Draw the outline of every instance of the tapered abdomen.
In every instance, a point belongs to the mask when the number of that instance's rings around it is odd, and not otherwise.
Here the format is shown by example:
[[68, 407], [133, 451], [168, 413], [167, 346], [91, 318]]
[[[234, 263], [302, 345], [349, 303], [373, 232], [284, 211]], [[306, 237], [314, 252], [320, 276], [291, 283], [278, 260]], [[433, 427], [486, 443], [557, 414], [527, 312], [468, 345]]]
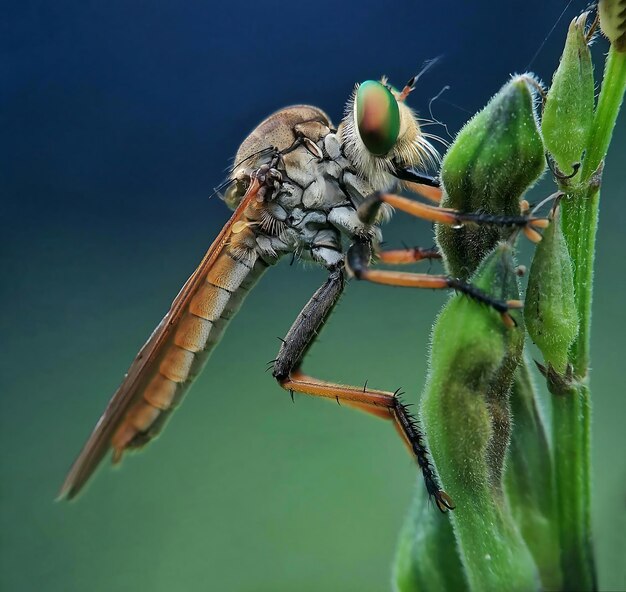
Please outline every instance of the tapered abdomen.
[[150, 376], [141, 383], [135, 396], [136, 402], [129, 410], [112, 437], [111, 444], [114, 451], [114, 460], [120, 459], [124, 449], [140, 447], [159, 433], [170, 414], [180, 402], [202, 369], [221, 337], [229, 321], [238, 310], [248, 292], [267, 268], [267, 264], [258, 258], [254, 252], [250, 252], [243, 260], [234, 257], [227, 246], [218, 257], [192, 296], [171, 334], [160, 358], [156, 360]]

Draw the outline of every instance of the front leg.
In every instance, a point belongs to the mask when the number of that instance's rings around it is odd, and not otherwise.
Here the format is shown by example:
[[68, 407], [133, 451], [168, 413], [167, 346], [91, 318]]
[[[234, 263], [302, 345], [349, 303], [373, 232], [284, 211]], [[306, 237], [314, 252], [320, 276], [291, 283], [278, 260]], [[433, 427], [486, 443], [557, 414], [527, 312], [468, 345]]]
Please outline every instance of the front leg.
[[520, 228], [528, 239], [534, 242], [539, 242], [542, 236], [534, 229], [545, 229], [549, 224], [549, 219], [523, 214], [516, 216], [497, 215], [471, 212], [467, 213], [448, 208], [433, 206], [414, 201], [405, 197], [389, 193], [377, 192], [368, 196], [359, 206], [357, 212], [358, 217], [364, 224], [373, 224], [383, 203], [411, 215], [432, 222], [456, 226], [462, 226], [468, 224], [513, 227]]
[[395, 166], [392, 175], [401, 180], [406, 188], [436, 203], [440, 203], [442, 198], [442, 193], [441, 184], [439, 178], [425, 174], [411, 167], [403, 167]]
[[398, 394], [364, 387], [354, 387], [323, 381], [306, 375], [299, 371], [303, 359], [339, 299], [344, 287], [344, 272], [340, 267], [332, 270], [324, 285], [318, 289], [300, 313], [284, 339], [277, 358], [274, 363], [273, 376], [284, 389], [293, 392], [332, 399], [360, 409], [381, 418], [392, 420], [409, 449], [415, 457], [422, 472], [428, 493], [433, 496], [439, 510], [444, 512], [455, 507], [452, 501], [446, 493], [440, 489], [424, 442], [424, 438], [415, 419], [400, 400]]

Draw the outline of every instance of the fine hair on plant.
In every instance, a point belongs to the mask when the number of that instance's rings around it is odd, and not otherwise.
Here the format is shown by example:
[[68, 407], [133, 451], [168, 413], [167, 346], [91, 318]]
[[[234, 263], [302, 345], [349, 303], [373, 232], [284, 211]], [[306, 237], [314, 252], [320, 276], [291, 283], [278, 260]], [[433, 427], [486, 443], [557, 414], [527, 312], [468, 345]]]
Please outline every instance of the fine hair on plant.
[[[546, 228], [480, 224], [436, 225], [436, 238], [448, 273], [503, 301], [525, 300], [523, 310], [510, 310], [511, 323], [506, 323], [497, 311], [459, 293], [452, 296], [439, 315], [432, 330], [428, 377], [420, 402], [419, 417], [442, 486], [454, 501], [455, 511], [439, 516], [425, 501], [423, 486], [418, 489], [400, 538], [393, 577], [394, 588], [403, 592], [447, 590], [597, 590], [591, 519], [591, 394], [589, 378], [591, 313], [594, 252], [604, 162], [626, 86], [626, 2], [601, 0], [597, 12], [584, 12], [570, 23], [561, 58], [547, 88], [530, 72], [514, 76], [463, 126], [442, 160], [443, 207], [501, 217], [530, 213], [548, 218]], [[590, 43], [600, 29], [610, 42], [602, 78], [594, 77]], [[519, 242], [528, 239], [538, 244], [524, 281], [515, 257]], [[552, 196], [529, 191], [544, 172], [551, 176], [555, 186]], [[538, 388], [546, 388], [550, 413], [542, 413]], [[526, 350], [530, 340], [537, 346], [532, 354]]]

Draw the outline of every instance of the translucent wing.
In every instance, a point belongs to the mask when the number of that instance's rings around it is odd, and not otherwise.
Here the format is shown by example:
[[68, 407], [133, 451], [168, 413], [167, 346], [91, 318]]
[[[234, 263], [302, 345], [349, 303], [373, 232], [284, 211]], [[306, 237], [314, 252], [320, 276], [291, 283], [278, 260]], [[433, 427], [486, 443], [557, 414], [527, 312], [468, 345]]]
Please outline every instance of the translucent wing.
[[[202, 290], [213, 290], [218, 295], [222, 289], [229, 294], [228, 285], [204, 285], [215, 266], [221, 266], [215, 277], [228, 280], [228, 276], [242, 276], [245, 272], [246, 263], [224, 257], [228, 268], [220, 262], [235, 226], [248, 206], [257, 195], [259, 187], [258, 181], [254, 181], [230, 219], [208, 250], [198, 267], [187, 281], [173, 302], [170, 309], [141, 349], [132, 363], [122, 383], [112, 397], [89, 438], [73, 464], [60, 490], [59, 497], [69, 499], [75, 497], [93, 473], [110, 448], [112, 439], [124, 425], [130, 411], [136, 410], [136, 414], [161, 413], [161, 423], [172, 409], [164, 407], [159, 408], [159, 402], [142, 406], [141, 401], [150, 382], [156, 375], [163, 383], [168, 381], [176, 387], [182, 363], [184, 367], [184, 357], [187, 352], [193, 357], [193, 345], [186, 349], [178, 347], [175, 353], [182, 357], [182, 361], [173, 361], [163, 369], [164, 358], [172, 346], [172, 336], [177, 330], [194, 297]], [[219, 319], [211, 321], [209, 315], [200, 310], [197, 317], [197, 323], [216, 323]], [[146, 420], [141, 417], [135, 417], [135, 424]], [[190, 332], [191, 336], [201, 332], [201, 328]], [[121, 449], [134, 445], [129, 441]], [[117, 448], [116, 452], [118, 459], [121, 451]], [[206, 300], [218, 300], [209, 296]], [[219, 304], [208, 303], [215, 308]], [[135, 435], [142, 435], [135, 429]], [[161, 363], [161, 370], [156, 369]], [[163, 372], [170, 378], [162, 376]]]

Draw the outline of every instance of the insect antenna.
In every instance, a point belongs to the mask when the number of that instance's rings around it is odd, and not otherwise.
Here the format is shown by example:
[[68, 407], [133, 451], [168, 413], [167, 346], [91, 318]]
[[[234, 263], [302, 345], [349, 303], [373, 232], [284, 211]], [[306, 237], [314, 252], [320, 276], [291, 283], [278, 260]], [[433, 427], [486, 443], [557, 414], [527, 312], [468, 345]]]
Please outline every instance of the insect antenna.
[[399, 101], [404, 101], [412, 91], [420, 77], [428, 71], [432, 67], [439, 62], [442, 56], [438, 56], [436, 57], [425, 61], [420, 71], [415, 75], [409, 79], [400, 93], [397, 99]]

